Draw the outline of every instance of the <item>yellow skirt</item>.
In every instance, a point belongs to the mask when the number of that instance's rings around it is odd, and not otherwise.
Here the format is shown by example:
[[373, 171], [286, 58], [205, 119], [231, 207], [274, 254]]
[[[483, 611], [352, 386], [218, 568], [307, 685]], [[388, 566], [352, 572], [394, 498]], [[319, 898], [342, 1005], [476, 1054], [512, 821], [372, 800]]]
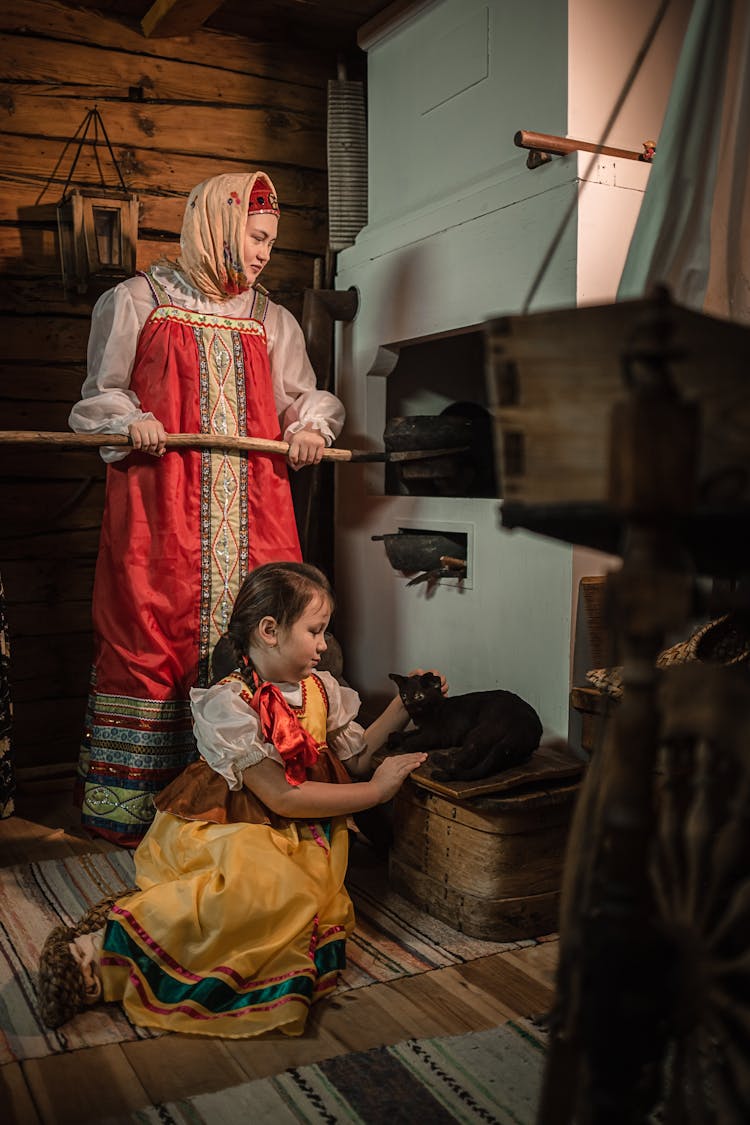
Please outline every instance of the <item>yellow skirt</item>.
[[107, 923], [102, 952], [104, 1000], [120, 1001], [133, 1023], [172, 1031], [231, 1037], [249, 1037], [274, 1029], [293, 1035], [302, 1034], [310, 1005], [332, 991], [345, 961], [345, 940], [354, 928], [353, 906], [344, 887], [348, 850], [346, 819], [338, 818], [325, 822], [294, 822], [284, 829], [249, 823], [219, 824], [188, 820], [160, 811], [135, 855], [138, 892], [116, 903]]

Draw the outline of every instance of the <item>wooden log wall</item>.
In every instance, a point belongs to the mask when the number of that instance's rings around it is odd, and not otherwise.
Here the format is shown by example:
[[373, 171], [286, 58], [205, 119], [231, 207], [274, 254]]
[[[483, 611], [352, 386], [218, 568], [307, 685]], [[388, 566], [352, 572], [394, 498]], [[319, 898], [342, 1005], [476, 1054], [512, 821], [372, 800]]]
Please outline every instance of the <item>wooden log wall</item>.
[[[336, 58], [206, 30], [178, 39], [146, 39], [138, 28], [94, 12], [38, 0], [6, 0], [0, 9], [0, 50], [4, 63], [0, 89], [0, 311], [2, 341], [0, 368], [1, 429], [64, 430], [85, 375], [85, 356], [91, 308], [101, 289], [83, 295], [63, 294], [58, 259], [55, 210], [75, 152], [69, 142], [90, 108], [98, 107], [128, 187], [140, 196], [138, 269], [162, 254], [176, 255], [185, 200], [193, 185], [217, 173], [265, 168], [272, 177], [284, 207], [278, 243], [263, 280], [276, 299], [300, 316], [304, 288], [312, 285], [314, 260], [325, 252], [327, 236], [327, 186], [325, 164], [326, 82], [336, 75]], [[20, 776], [53, 773], [76, 761], [83, 721], [91, 652], [90, 601], [103, 497], [104, 467], [97, 453], [16, 448], [0, 450], [0, 563], [10, 623], [14, 758]], [[86, 146], [78, 162], [74, 182], [84, 187], [102, 183], [92, 146]], [[106, 184], [114, 185], [117, 176], [103, 144], [97, 153]]]

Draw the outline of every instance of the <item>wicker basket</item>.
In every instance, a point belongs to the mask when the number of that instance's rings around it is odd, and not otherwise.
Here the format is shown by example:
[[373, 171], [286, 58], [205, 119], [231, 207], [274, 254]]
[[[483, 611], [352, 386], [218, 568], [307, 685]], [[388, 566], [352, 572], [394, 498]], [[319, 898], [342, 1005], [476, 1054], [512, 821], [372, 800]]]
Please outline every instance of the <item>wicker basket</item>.
[[[750, 662], [750, 630], [746, 616], [735, 613], [729, 613], [700, 627], [691, 637], [668, 648], [657, 656], [656, 665], [661, 670], [675, 665], [696, 662], [718, 664], [726, 666]], [[622, 666], [594, 669], [586, 673], [587, 680], [601, 691], [615, 698], [622, 697]]]

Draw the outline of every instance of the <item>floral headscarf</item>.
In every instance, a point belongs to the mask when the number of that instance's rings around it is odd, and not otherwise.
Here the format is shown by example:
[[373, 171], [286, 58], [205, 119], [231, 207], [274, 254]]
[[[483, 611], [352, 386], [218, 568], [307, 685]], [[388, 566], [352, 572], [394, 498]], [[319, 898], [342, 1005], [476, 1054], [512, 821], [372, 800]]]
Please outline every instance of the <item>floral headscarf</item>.
[[191, 190], [186, 207], [180, 240], [181, 250], [179, 264], [194, 286], [210, 297], [219, 300], [247, 291], [251, 286], [244, 268], [243, 249], [250, 197], [254, 185], [260, 177], [266, 181], [275, 205], [276, 195], [272, 182], [265, 173], [257, 171], [249, 174], [223, 174], [204, 181]]

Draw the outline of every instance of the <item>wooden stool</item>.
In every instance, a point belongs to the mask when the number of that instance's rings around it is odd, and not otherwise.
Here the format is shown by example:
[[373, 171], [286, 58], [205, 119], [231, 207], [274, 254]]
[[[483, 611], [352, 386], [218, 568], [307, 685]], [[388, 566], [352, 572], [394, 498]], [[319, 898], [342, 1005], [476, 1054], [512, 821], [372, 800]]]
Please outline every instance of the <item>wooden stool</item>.
[[584, 765], [565, 743], [559, 743], [540, 747], [527, 763], [478, 782], [439, 782], [432, 780], [429, 762], [411, 775], [396, 797], [394, 812], [394, 837], [389, 860], [390, 881], [395, 890], [430, 914], [470, 936], [486, 940], [501, 941], [529, 938], [556, 931], [564, 852], [569, 825]]

